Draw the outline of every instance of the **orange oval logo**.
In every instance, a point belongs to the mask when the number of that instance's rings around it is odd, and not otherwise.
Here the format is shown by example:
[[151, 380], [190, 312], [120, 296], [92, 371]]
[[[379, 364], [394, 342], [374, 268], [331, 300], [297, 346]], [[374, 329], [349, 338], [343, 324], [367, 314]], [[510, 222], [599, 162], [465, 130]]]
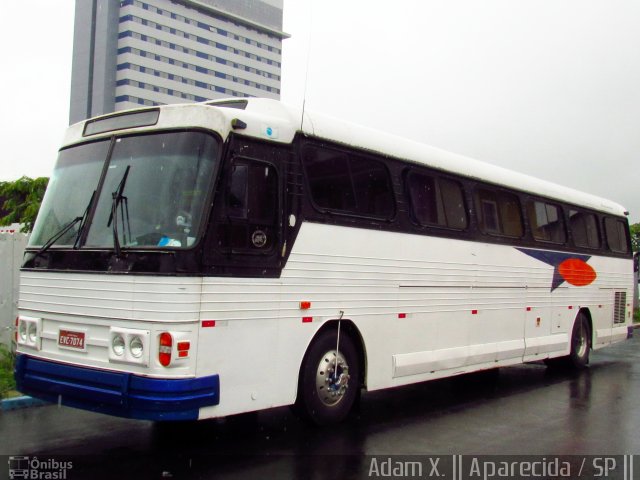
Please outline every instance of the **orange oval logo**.
[[586, 286], [592, 283], [596, 279], [597, 275], [595, 271], [592, 267], [582, 260], [574, 258], [571, 258], [564, 261], [558, 265], [558, 271], [564, 280], [575, 286]]

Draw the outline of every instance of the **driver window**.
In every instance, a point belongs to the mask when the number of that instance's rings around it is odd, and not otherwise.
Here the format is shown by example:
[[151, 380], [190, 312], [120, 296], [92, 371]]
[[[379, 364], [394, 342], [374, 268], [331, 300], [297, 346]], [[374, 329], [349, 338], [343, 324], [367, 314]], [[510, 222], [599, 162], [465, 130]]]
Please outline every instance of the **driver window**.
[[248, 165], [233, 165], [231, 173], [227, 197], [227, 212], [230, 217], [245, 219], [247, 218], [248, 176]]
[[224, 206], [226, 223], [224, 220], [219, 228], [218, 243], [220, 247], [234, 251], [258, 253], [270, 252], [276, 241], [277, 233], [277, 214], [279, 206], [278, 197], [278, 183], [277, 172], [273, 165], [263, 162], [245, 159], [234, 159], [231, 164], [227, 176]]

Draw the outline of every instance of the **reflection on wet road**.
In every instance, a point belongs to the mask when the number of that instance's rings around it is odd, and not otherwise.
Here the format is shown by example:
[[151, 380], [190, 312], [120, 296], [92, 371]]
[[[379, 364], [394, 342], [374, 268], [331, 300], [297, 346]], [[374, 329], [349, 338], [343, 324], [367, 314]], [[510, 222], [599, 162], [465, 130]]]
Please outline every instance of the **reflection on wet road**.
[[113, 478], [115, 472], [123, 478], [271, 478], [345, 478], [363, 470], [364, 455], [487, 454], [617, 454], [640, 453], [640, 329], [634, 339], [592, 354], [590, 367], [582, 372], [553, 371], [540, 364], [525, 365], [390, 390], [363, 394], [359, 410], [349, 421], [337, 427], [321, 429], [309, 426], [297, 419], [287, 408], [189, 424], [160, 424], [115, 418], [62, 407], [51, 406], [0, 413], [0, 454], [40, 456], [63, 455], [82, 455], [71, 478]]

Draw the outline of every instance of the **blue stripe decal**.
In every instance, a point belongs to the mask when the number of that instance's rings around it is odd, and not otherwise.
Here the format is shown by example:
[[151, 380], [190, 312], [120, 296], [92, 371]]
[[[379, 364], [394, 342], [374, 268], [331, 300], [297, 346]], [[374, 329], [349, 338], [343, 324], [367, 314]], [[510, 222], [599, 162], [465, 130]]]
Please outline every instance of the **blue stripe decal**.
[[144, 377], [128, 373], [113, 372], [97, 369], [62, 364], [34, 358], [20, 353], [16, 359], [15, 376], [18, 390], [34, 397], [53, 402], [58, 402], [59, 395], [63, 405], [124, 417], [152, 420], [197, 420], [200, 407], [219, 405], [220, 388], [218, 375], [186, 379], [161, 379]]

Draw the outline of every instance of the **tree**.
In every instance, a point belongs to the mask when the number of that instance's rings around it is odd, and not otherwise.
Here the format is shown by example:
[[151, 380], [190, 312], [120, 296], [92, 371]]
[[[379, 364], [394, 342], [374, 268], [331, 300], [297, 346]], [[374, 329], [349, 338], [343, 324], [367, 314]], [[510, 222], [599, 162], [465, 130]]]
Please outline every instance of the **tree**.
[[13, 182], [0, 182], [0, 206], [2, 211], [0, 213], [0, 225], [9, 225], [13, 223], [19, 223], [23, 224], [21, 231], [26, 233], [31, 231], [40, 207], [49, 179], [46, 177], [40, 177], [35, 179], [25, 176]]
[[632, 248], [634, 252], [636, 252], [640, 251], [640, 223], [635, 223], [637, 224], [632, 224], [630, 227]]

